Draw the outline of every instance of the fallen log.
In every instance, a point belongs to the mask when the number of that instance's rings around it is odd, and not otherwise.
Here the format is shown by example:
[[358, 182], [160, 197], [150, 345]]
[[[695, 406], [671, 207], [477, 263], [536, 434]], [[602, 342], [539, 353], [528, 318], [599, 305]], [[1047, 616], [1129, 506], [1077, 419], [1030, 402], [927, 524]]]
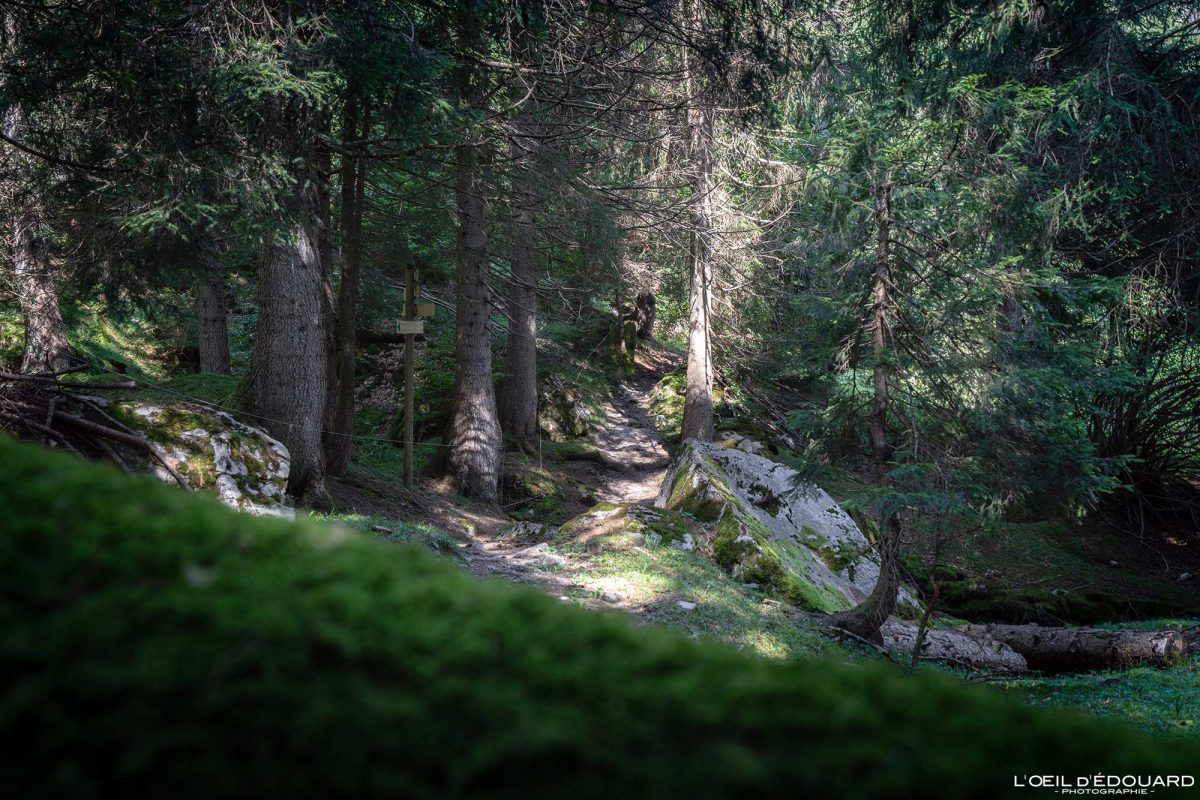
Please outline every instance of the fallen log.
[[886, 648], [911, 653], [919, 646], [918, 659], [941, 661], [980, 670], [1003, 673], [1018, 673], [1027, 670], [1026, 660], [1012, 648], [985, 635], [969, 635], [962, 628], [942, 629], [926, 629], [924, 637], [918, 637], [919, 628], [917, 624], [891, 617], [883, 625], [880, 632]]
[[1031, 669], [1047, 672], [1075, 672], [1131, 666], [1140, 664], [1162, 667], [1172, 666], [1183, 659], [1187, 652], [1186, 640], [1179, 631], [1103, 630], [1092, 628], [1045, 627], [1039, 625], [977, 624], [958, 628], [964, 635], [980, 638], [987, 637], [1007, 645], [1024, 657]]

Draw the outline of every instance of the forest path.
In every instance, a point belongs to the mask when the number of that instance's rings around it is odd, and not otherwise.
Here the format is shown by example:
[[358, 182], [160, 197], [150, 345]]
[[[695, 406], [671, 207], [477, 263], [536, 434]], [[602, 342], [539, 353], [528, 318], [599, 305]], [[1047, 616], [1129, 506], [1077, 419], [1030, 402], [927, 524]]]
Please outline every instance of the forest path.
[[594, 473], [597, 500], [615, 503], [647, 503], [656, 497], [670, 459], [663, 434], [654, 423], [650, 409], [650, 392], [664, 373], [640, 367], [632, 382], [621, 385], [605, 403], [606, 425], [588, 436], [601, 452], [602, 464]]
[[[614, 503], [648, 504], [656, 498], [670, 458], [665, 435], [655, 424], [650, 409], [650, 393], [660, 379], [683, 364], [683, 356], [656, 344], [644, 344], [638, 349], [634, 375], [614, 389], [604, 404], [606, 423], [590, 432], [587, 438], [600, 452], [600, 461], [570, 462], [562, 469], [577, 479], [594, 487], [595, 500]], [[585, 566], [590, 558], [585, 554], [562, 555], [548, 552], [546, 544], [522, 545], [495, 539], [497, 532], [511, 521], [499, 514], [464, 509], [467, 535], [460, 555], [475, 574], [500, 574], [511, 580], [539, 584], [552, 594], [561, 595], [572, 587], [570, 573]]]
[[[426, 481], [423, 488], [412, 492], [385, 480], [361, 474], [330, 479], [329, 484], [342, 511], [429, 524], [451, 533], [458, 544], [457, 555], [468, 569], [477, 575], [501, 575], [513, 581], [538, 585], [555, 596], [563, 596], [573, 585], [572, 573], [588, 564], [590, 557], [585, 554], [561, 554], [550, 552], [545, 544], [523, 544], [497, 538], [499, 531], [514, 521], [497, 506], [456, 498], [446, 481]], [[664, 433], [654, 424], [650, 408], [650, 394], [658, 380], [681, 365], [685, 356], [652, 343], [638, 347], [635, 373], [613, 390], [604, 403], [606, 421], [589, 434], [588, 439], [599, 451], [599, 459], [567, 462], [557, 467], [567, 476], [591, 487], [595, 500], [616, 503], [651, 503], [657, 495], [670, 458]]]

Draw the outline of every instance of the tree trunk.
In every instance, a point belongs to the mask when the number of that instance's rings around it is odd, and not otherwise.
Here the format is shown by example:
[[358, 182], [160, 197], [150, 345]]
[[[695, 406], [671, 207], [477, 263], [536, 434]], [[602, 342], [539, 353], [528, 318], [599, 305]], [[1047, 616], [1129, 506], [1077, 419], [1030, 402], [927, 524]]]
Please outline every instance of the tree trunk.
[[71, 366], [75, 359], [67, 339], [52, 275], [49, 256], [45, 241], [38, 231], [37, 212], [29, 207], [17, 210], [13, 223], [11, 244], [14, 267], [14, 278], [24, 329], [24, 347], [20, 371], [33, 373], [61, 371]]
[[[76, 359], [67, 339], [54, 282], [42, 217], [34, 193], [36, 178], [31, 157], [9, 147], [9, 155], [13, 160], [17, 180], [12, 182], [13, 193], [5, 199], [12, 217], [9, 224], [10, 248], [14, 268], [13, 277], [24, 328], [24, 347], [20, 369], [24, 372], [55, 372], [70, 367]], [[13, 104], [6, 111], [3, 122], [4, 134], [12, 140], [22, 141], [26, 138], [27, 126], [24, 110], [20, 104]], [[4, 21], [11, 47], [15, 35], [15, 24], [7, 14]]]
[[1140, 664], [1162, 667], [1169, 667], [1183, 660], [1188, 652], [1184, 635], [1177, 631], [1102, 630], [1091, 628], [1043, 627], [1036, 625], [996, 625], [968, 625], [958, 629], [964, 634], [978, 638], [988, 636], [1007, 645], [1025, 658], [1030, 668], [1048, 672], [1073, 672], [1124, 667]]
[[[874, 459], [877, 485], [885, 489], [890, 486], [889, 473], [894, 450], [888, 436], [889, 379], [888, 314], [891, 305], [890, 288], [892, 282], [890, 244], [892, 186], [889, 173], [876, 188], [876, 204], [877, 252], [869, 320], [874, 368], [872, 402], [867, 424]], [[834, 617], [833, 625], [868, 640], [878, 640], [880, 628], [895, 609], [899, 584], [899, 563], [901, 535], [901, 523], [898, 513], [884, 512], [876, 542], [880, 563], [880, 575], [870, 595], [856, 609]]]
[[204, 373], [231, 374], [231, 369], [227, 322], [227, 303], [223, 269], [215, 253], [210, 253], [211, 262], [206, 273], [201, 279], [198, 286], [199, 368]]
[[259, 268], [259, 319], [247, 382], [250, 409], [273, 436], [287, 446], [292, 460], [287, 492], [305, 503], [319, 508], [329, 504], [324, 484], [324, 456], [321, 437], [327, 393], [327, 342], [319, 211], [312, 116], [297, 97], [269, 96], [264, 102], [263, 125], [268, 147], [275, 149], [293, 165], [293, 184], [281, 203], [292, 215], [287, 227], [265, 245]]
[[512, 157], [515, 171], [512, 207], [511, 275], [509, 284], [508, 303], [510, 319], [506, 350], [506, 379], [502, 389], [501, 428], [510, 445], [517, 450], [532, 454], [536, 452], [538, 436], [537, 413], [536, 324], [536, 273], [534, 229], [534, 195], [529, 186], [531, 165], [528, 151], [533, 142], [519, 133], [526, 128], [521, 119], [515, 124], [518, 132], [512, 143]]
[[653, 329], [656, 319], [656, 299], [654, 293], [647, 291], [643, 291], [637, 295], [635, 303], [635, 320], [637, 337], [642, 340], [653, 340]]
[[[464, 134], [466, 141], [457, 148], [456, 197], [459, 221], [456, 308], [456, 381], [449, 436], [449, 470], [461, 495], [491, 502], [496, 501], [501, 445], [501, 437], [492, 372], [486, 219], [476, 137], [479, 131], [468, 129]], [[478, 108], [482, 97], [466, 61], [458, 69], [459, 96], [467, 108]], [[477, 51], [478, 31], [468, 13], [464, 12], [460, 24], [460, 40], [468, 53]]]
[[[356, 380], [358, 306], [360, 293], [361, 263], [361, 234], [362, 230], [366, 159], [343, 153], [341, 167], [341, 257], [335, 332], [335, 366], [336, 386], [327, 445], [327, 467], [332, 475], [343, 475], [348, 468], [352, 457], [354, 396]], [[352, 91], [346, 101], [342, 126], [343, 137], [347, 139], [359, 138], [360, 106], [358, 94]], [[365, 138], [368, 126], [365, 109], [361, 123], [361, 138]]]
[[[713, 113], [703, 102], [702, 78], [698, 74], [697, 57], [685, 47], [684, 56], [689, 102], [687, 113], [688, 178], [690, 187], [689, 308], [689, 329], [685, 397], [681, 438], [711, 441], [713, 434], [713, 370], [711, 350], [712, 272], [711, 257], [712, 215], [711, 203], [712, 177]], [[698, 0], [690, 0], [688, 7], [691, 26], [699, 31], [703, 24]]]

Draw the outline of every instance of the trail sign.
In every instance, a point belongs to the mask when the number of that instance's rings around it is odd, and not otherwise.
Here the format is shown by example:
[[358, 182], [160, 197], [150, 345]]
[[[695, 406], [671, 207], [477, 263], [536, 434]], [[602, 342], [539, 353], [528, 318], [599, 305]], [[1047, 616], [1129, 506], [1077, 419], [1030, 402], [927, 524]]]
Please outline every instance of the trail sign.
[[414, 459], [413, 420], [415, 409], [414, 387], [415, 334], [423, 333], [423, 321], [415, 319], [418, 312], [416, 300], [419, 295], [419, 272], [414, 269], [405, 269], [405, 294], [403, 319], [399, 324], [399, 332], [405, 335], [404, 375], [405, 391], [404, 431], [403, 435], [404, 451], [404, 481], [408, 489], [413, 488], [413, 463]]

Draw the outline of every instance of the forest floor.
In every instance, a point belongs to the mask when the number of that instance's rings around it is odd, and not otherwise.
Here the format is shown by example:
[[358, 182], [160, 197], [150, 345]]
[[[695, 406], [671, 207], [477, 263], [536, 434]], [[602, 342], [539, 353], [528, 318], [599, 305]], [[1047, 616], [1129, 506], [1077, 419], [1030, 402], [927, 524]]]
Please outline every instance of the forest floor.
[[[502, 509], [457, 497], [445, 483], [426, 480], [416, 492], [398, 491], [394, 484], [359, 472], [330, 484], [344, 520], [389, 538], [431, 540], [473, 573], [532, 585], [562, 600], [593, 609], [618, 611], [648, 622], [667, 624], [772, 658], [785, 658], [812, 652], [847, 654], [813, 627], [803, 615], [762, 592], [731, 580], [705, 555], [668, 548], [641, 549], [596, 553], [577, 540], [518, 544], [498, 537], [500, 531], [514, 522]], [[657, 495], [670, 460], [666, 434], [655, 424], [649, 397], [658, 380], [682, 366], [682, 354], [653, 344], [638, 350], [635, 371], [603, 401], [603, 422], [588, 433], [585, 444], [551, 465], [557, 477], [575, 490], [567, 494], [565, 514], [581, 513], [595, 502], [651, 504]], [[437, 540], [437, 532], [446, 532], [450, 538]]]
[[[497, 535], [514, 521], [505, 508], [477, 503], [456, 495], [445, 482], [425, 481], [412, 493], [367, 470], [358, 470], [331, 485], [343, 513], [339, 518], [394, 541], [416, 540], [435, 547], [473, 573], [529, 585], [563, 601], [598, 611], [625, 614], [647, 624], [663, 624], [775, 660], [819, 654], [842, 660], [879, 657], [864, 649], [830, 640], [803, 615], [761, 591], [731, 580], [706, 555], [669, 548], [637, 548], [612, 552], [592, 552], [583, 541], [513, 542]], [[681, 367], [682, 354], [654, 346], [639, 351], [635, 373], [613, 389], [600, 405], [604, 420], [573, 446], [546, 449], [547, 458], [524, 465], [550, 474], [565, 487], [561, 519], [580, 513], [596, 502], [651, 504], [655, 500], [670, 459], [667, 435], [655, 423], [649, 397], [658, 380]], [[1193, 733], [1200, 714], [1200, 695], [1194, 691], [1200, 659], [1191, 659], [1171, 671], [1143, 668], [1059, 677], [1034, 675], [998, 682], [997, 688], [1036, 705], [1071, 706], [1099, 716], [1115, 717], [1156, 732]], [[1068, 559], [1063, 572], [1126, 572], [1109, 563], [1107, 551], [1065, 556], [1076, 551], [1032, 536], [1030, 530], [1013, 531], [1012, 553], [991, 553], [987, 563], [1023, 565], [1033, 555], [1045, 565]], [[1172, 627], [1196, 621], [1159, 619], [1138, 625]], [[1141, 574], [1126, 574], [1125, 581], [1146, 582]], [[1097, 549], [1097, 537], [1090, 537], [1090, 549]]]

